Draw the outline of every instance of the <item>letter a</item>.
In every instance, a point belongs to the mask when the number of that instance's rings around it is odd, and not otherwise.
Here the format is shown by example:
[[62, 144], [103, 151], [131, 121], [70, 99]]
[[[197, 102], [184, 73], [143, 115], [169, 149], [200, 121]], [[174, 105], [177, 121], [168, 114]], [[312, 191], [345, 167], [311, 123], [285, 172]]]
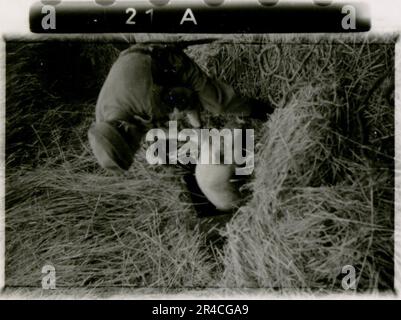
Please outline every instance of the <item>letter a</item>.
[[42, 269], [42, 274], [46, 274], [42, 277], [42, 288], [45, 289], [56, 289], [56, 272], [54, 266], [50, 265], [44, 265]]
[[42, 18], [41, 25], [44, 30], [51, 29], [56, 29], [56, 12], [54, 7], [49, 5], [46, 5], [42, 7], [41, 13], [46, 15]]
[[342, 13], [347, 15], [343, 17], [342, 22], [342, 28], [346, 30], [352, 29], [356, 29], [356, 10], [354, 6], [349, 5], [345, 5], [342, 9]]
[[196, 26], [197, 24], [197, 23], [194, 15], [191, 9], [189, 8], [187, 8], [181, 21], [180, 24], [181, 26], [184, 22], [188, 21], [192, 21]]
[[356, 272], [354, 267], [350, 265], [347, 265], [342, 268], [342, 274], [347, 274], [343, 277], [342, 282], [342, 286], [344, 290], [350, 290], [348, 289], [356, 290]]
[[156, 142], [149, 146], [146, 151], [146, 159], [148, 163], [153, 165], [158, 164], [167, 164], [166, 155], [167, 150], [166, 143], [166, 135], [162, 129], [150, 129], [146, 135], [145, 140], [149, 142], [155, 141], [155, 138], [157, 138]]

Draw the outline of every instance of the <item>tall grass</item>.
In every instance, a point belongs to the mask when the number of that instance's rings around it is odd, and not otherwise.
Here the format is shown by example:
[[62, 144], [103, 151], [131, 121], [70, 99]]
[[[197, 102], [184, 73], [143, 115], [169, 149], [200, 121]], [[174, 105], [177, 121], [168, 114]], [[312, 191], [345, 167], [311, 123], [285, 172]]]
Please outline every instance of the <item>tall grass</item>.
[[[332, 150], [336, 146], [330, 142], [337, 138], [330, 128], [328, 119], [322, 116], [323, 106], [313, 107], [313, 96], [307, 88], [296, 99], [284, 108], [278, 110], [263, 129], [263, 143], [258, 151], [255, 178], [251, 186], [254, 198], [240, 210], [225, 231], [228, 238], [224, 256], [225, 269], [221, 285], [231, 287], [263, 287], [279, 289], [296, 289], [334, 291], [342, 291], [342, 267], [350, 265], [356, 268], [357, 286], [361, 291], [392, 286], [393, 258], [393, 232], [391, 203], [381, 198], [384, 192], [391, 192], [392, 174], [391, 169], [375, 168], [365, 161], [356, 162], [336, 156]], [[347, 171], [347, 175], [334, 184], [326, 182], [332, 179], [333, 171]], [[318, 98], [323, 96], [319, 91]]]
[[[247, 121], [246, 125], [256, 128], [256, 171], [245, 188], [251, 192], [250, 198], [227, 223], [227, 218], [199, 220], [196, 216], [186, 189], [180, 178], [184, 172], [178, 168], [146, 165], [143, 148], [126, 177], [112, 176], [98, 168], [86, 142], [86, 131], [94, 117], [94, 102], [106, 73], [123, 45], [76, 42], [49, 42], [45, 43], [7, 42], [6, 241], [6, 285], [40, 287], [42, 266], [47, 263], [56, 266], [58, 287], [145, 287], [168, 291], [186, 288], [222, 287], [263, 288], [272, 290], [341, 291], [342, 267], [349, 264], [355, 266], [359, 291], [393, 288], [394, 106], [389, 98], [394, 70], [394, 44], [328, 40], [309, 44], [303, 40], [290, 44], [258, 40], [255, 44], [214, 44], [192, 47], [187, 51], [209, 73], [233, 84], [239, 92], [272, 103], [277, 109], [268, 122]], [[204, 115], [207, 125], [219, 127], [236, 120], [231, 117]]]
[[40, 283], [40, 271], [43, 265], [52, 264], [57, 269], [58, 287], [105, 286], [129, 286], [167, 288], [205, 286], [211, 281], [214, 265], [206, 251], [201, 250], [202, 236], [199, 232], [192, 207], [185, 195], [179, 175], [170, 168], [158, 170], [149, 169], [138, 160], [127, 177], [109, 176], [105, 173], [91, 169], [95, 160], [87, 152], [59, 165], [42, 166], [22, 174], [18, 172], [9, 176], [7, 182], [7, 206], [12, 209], [7, 212], [7, 284], [14, 286], [30, 286], [37, 287]]

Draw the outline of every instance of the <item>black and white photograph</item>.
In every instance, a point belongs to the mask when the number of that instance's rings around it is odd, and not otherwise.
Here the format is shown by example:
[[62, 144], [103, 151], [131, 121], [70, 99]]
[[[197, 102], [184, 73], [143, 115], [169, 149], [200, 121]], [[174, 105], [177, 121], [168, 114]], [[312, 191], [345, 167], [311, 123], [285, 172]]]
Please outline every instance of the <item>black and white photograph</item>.
[[5, 289], [11, 291], [47, 290], [56, 293], [65, 290], [82, 290], [104, 294], [121, 290], [167, 294], [219, 290], [242, 292], [248, 290], [276, 294], [305, 294], [394, 293], [395, 104], [395, 34], [374, 35], [175, 35], [123, 34], [118, 35], [9, 37], [5, 39], [6, 77], [5, 126]]

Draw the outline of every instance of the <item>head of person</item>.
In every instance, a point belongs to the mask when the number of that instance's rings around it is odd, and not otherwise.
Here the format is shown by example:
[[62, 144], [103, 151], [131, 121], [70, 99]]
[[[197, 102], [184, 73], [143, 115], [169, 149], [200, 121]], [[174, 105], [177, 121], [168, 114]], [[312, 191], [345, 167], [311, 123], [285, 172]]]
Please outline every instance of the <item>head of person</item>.
[[173, 45], [157, 45], [152, 48], [152, 62], [151, 66], [153, 79], [156, 84], [174, 86], [187, 85], [191, 85], [194, 79], [193, 78], [200, 73], [200, 68], [179, 46]]
[[97, 122], [92, 124], [88, 131], [88, 138], [91, 149], [99, 164], [103, 168], [113, 172], [120, 173], [128, 170], [132, 164], [135, 153], [138, 151], [143, 134], [141, 128], [134, 124], [129, 123], [125, 121], [108, 121], [106, 122]]

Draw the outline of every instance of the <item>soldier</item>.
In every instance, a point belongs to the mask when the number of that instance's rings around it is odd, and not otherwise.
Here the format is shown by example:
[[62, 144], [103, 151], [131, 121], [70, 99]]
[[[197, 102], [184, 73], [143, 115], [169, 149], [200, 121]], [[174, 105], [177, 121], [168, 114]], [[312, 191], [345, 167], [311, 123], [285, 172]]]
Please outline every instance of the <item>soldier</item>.
[[99, 95], [96, 106], [96, 121], [90, 128], [88, 132], [89, 143], [96, 158], [101, 166], [106, 169], [119, 172], [128, 170], [132, 163], [134, 154], [138, 149], [142, 139], [149, 129], [160, 126], [167, 121], [174, 108], [187, 113], [191, 125], [195, 127], [201, 127], [200, 110], [205, 109], [215, 114], [229, 113], [267, 120], [267, 114], [272, 113], [274, 109], [270, 106], [253, 99], [246, 98], [236, 94], [231, 86], [221, 81], [211, 78], [176, 45], [159, 45], [137, 44], [122, 52], [112, 67], [104, 83]]

